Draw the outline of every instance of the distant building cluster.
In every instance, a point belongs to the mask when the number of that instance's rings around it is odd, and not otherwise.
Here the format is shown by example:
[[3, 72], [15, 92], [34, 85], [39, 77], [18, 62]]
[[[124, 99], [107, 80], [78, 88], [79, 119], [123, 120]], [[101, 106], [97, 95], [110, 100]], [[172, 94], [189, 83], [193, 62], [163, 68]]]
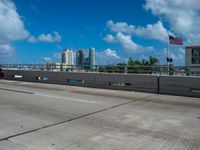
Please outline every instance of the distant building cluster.
[[[46, 70], [51, 71], [66, 71], [78, 70], [79, 68], [84, 69], [94, 69], [95, 63], [95, 48], [89, 48], [88, 56], [86, 58], [85, 51], [83, 50], [79, 50], [75, 52], [73, 50], [67, 49], [64, 50], [61, 55], [61, 63], [48, 63], [45, 65]], [[74, 58], [74, 53], [76, 56], [76, 58]], [[75, 60], [75, 64], [74, 62]]]
[[76, 60], [75, 58], [76, 63], [74, 63], [74, 54], [73, 50], [65, 49], [62, 54], [62, 64], [68, 66], [76, 64], [76, 66], [91, 66], [91, 67], [95, 65], [95, 48], [89, 48], [89, 53], [88, 57], [85, 57], [85, 51], [83, 50], [78, 50], [76, 53]]
[[[85, 51], [83, 50], [78, 50], [76, 53], [76, 58], [74, 58], [74, 51], [69, 49], [65, 49], [61, 55], [61, 63], [47, 63], [45, 68], [49, 71], [69, 71], [83, 69], [94, 69], [95, 67], [95, 48], [89, 48], [88, 56], [86, 58], [85, 53]], [[75, 64], [74, 62], [75, 60]]]

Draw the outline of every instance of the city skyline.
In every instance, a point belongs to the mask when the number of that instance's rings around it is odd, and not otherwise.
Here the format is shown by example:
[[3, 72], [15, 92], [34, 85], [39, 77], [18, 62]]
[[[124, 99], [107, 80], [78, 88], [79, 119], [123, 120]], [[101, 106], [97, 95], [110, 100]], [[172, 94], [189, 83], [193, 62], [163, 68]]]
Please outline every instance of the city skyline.
[[[96, 63], [95, 62], [96, 55], [95, 52], [95, 48], [91, 47], [90, 47], [88, 51], [89, 52], [85, 52], [85, 50], [84, 49], [78, 50], [66, 49], [65, 48], [61, 54], [61, 60], [58, 60], [58, 62], [48, 61], [45, 63], [60, 63], [64, 65], [70, 65], [68, 66], [73, 65], [82, 66], [86, 65], [84, 66], [95, 66]], [[73, 56], [75, 55], [76, 57]]]
[[[183, 38], [184, 43], [183, 47], [170, 46], [170, 57], [172, 57], [175, 65], [184, 65], [184, 47], [190, 45], [200, 45], [199, 36], [200, 30], [198, 27], [200, 24], [200, 8], [198, 5], [198, 0], [191, 0], [189, 3], [181, 0], [175, 2], [171, 0], [167, 1], [157, 0], [127, 0], [120, 0], [116, 1], [112, 0], [98, 0], [94, 2], [90, 0], [83, 1], [79, 0], [70, 1], [60, 0], [59, 2], [55, 1], [39, 0], [0, 0], [0, 19], [1, 23], [0, 27], [0, 63], [43, 63], [49, 61], [58, 62], [61, 58], [61, 52], [64, 48], [75, 49], [88, 49], [89, 44], [96, 48], [96, 65], [114, 64], [126, 62], [130, 58], [141, 60], [153, 56], [158, 58], [162, 64], [166, 64], [166, 59], [168, 36], [169, 33], [175, 36]], [[48, 8], [46, 4], [48, 2]]]

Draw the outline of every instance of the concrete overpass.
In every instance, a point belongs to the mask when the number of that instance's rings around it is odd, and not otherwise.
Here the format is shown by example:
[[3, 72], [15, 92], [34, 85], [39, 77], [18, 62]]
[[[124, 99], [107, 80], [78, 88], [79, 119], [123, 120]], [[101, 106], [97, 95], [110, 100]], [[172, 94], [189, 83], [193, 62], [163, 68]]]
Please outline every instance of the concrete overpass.
[[[187, 97], [163, 95], [143, 93], [131, 91], [124, 91], [88, 88], [89, 87], [79, 87], [63, 85], [47, 84], [19, 81], [0, 80], [0, 150], [123, 150], [196, 150], [200, 150], [200, 99]], [[27, 81], [31, 79], [26, 76], [24, 76]], [[116, 81], [123, 78], [114, 78]], [[29, 77], [34, 75], [34, 72]]]

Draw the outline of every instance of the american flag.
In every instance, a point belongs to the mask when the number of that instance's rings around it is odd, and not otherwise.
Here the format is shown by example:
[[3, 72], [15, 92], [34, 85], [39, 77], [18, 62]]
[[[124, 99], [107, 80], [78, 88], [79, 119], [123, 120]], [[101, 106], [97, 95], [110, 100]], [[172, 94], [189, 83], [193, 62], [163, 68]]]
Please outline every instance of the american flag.
[[172, 44], [179, 45], [183, 45], [183, 41], [182, 38], [180, 38], [169, 35], [169, 43]]

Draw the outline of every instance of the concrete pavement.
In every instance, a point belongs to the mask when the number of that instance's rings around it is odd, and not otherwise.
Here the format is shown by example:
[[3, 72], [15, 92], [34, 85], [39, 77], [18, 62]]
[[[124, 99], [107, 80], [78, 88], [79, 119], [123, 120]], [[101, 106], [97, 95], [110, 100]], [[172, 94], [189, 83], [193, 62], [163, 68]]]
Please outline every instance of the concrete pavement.
[[0, 150], [123, 150], [200, 150], [200, 98], [179, 97], [175, 96], [161, 95], [134, 92], [107, 90], [57, 85], [0, 80]]

